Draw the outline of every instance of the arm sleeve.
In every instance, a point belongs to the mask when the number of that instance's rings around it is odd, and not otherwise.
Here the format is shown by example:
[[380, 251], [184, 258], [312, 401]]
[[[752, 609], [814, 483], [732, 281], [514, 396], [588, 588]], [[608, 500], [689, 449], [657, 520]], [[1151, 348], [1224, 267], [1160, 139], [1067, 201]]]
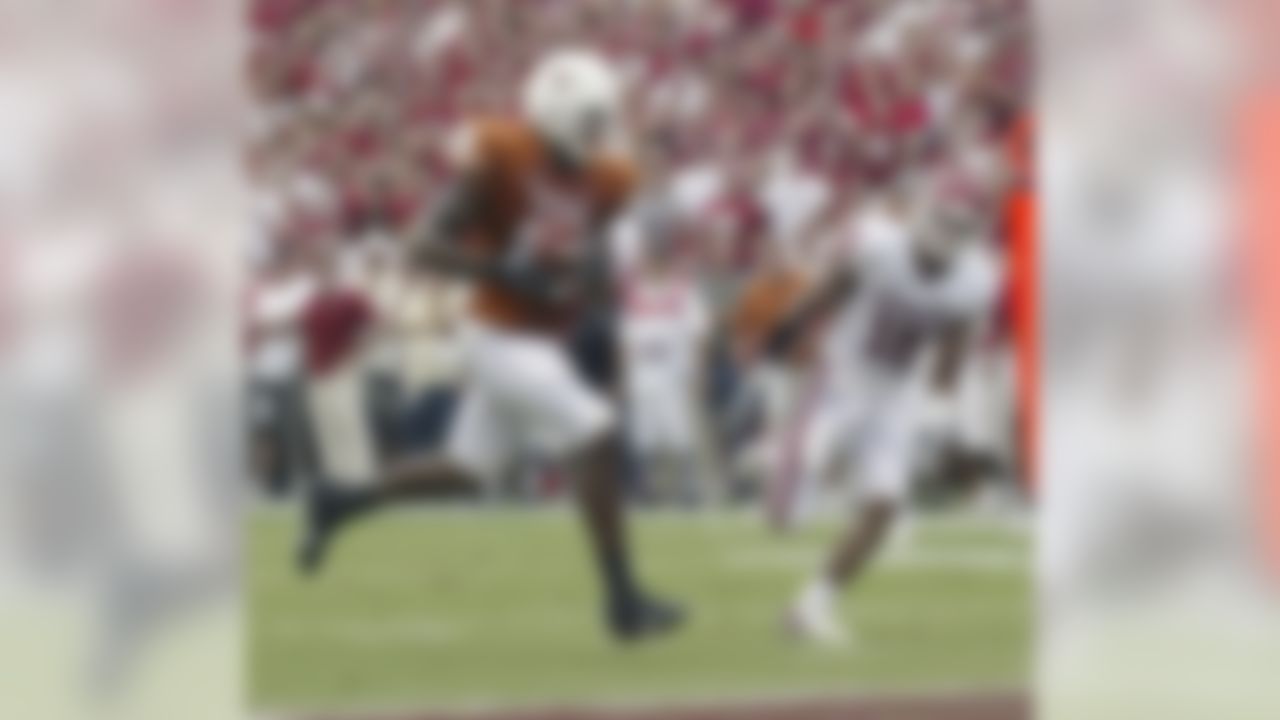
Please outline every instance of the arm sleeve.
[[597, 188], [595, 201], [597, 218], [602, 221], [607, 221], [615, 217], [625, 209], [639, 185], [639, 172], [633, 163], [626, 159], [618, 157], [602, 160], [597, 175]]
[[489, 123], [468, 123], [457, 128], [444, 141], [443, 154], [455, 176], [448, 187], [434, 197], [417, 233], [417, 244], [427, 247], [443, 238], [453, 239], [468, 229], [477, 219], [477, 207], [482, 204], [487, 189], [500, 172], [500, 132]]

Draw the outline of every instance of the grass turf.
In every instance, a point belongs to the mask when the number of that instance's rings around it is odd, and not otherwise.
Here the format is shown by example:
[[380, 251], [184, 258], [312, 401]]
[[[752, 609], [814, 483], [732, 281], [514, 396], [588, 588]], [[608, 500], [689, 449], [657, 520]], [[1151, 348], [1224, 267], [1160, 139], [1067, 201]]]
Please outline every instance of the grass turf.
[[1013, 687], [1025, 684], [1031, 631], [1029, 543], [1025, 532], [989, 522], [923, 519], [906, 540], [895, 544], [847, 599], [847, 614], [858, 636], [857, 650], [840, 654], [797, 646], [778, 632], [779, 610], [816, 564], [836, 528], [827, 523], [781, 539], [766, 532], [754, 518], [740, 515], [687, 516], [664, 514], [641, 516], [636, 524], [643, 569], [652, 586], [689, 604], [693, 621], [682, 634], [652, 645], [619, 649], [602, 634], [594, 587], [578, 525], [567, 511], [411, 511], [384, 515], [352, 529], [340, 542], [321, 578], [298, 579], [290, 562], [297, 524], [291, 513], [264, 509], [252, 519], [248, 549], [253, 701], [258, 708], [455, 708], [469, 706], [648, 700], [686, 700], [747, 695], [868, 692], [963, 687]]

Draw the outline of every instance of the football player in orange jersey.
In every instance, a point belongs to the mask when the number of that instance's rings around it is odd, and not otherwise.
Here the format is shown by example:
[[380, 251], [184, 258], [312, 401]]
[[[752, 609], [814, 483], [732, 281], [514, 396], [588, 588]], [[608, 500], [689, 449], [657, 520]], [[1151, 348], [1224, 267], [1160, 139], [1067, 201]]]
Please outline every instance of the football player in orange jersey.
[[557, 464], [576, 481], [578, 499], [604, 586], [606, 623], [618, 639], [631, 640], [668, 631], [681, 624], [682, 610], [648, 595], [634, 577], [622, 504], [622, 454], [614, 407], [606, 386], [612, 383], [614, 300], [604, 232], [627, 200], [636, 178], [632, 165], [613, 148], [620, 102], [620, 83], [607, 62], [587, 50], [569, 49], [553, 52], [535, 67], [522, 94], [523, 119], [483, 119], [464, 128], [451, 149], [459, 179], [412, 250], [413, 262], [471, 281], [473, 288], [463, 401], [443, 454], [396, 469], [372, 493], [318, 492], [302, 557], [305, 568], [319, 565], [330, 535], [344, 522], [422, 483], [444, 483], [467, 477], [483, 481], [499, 477], [519, 460], [532, 457]]

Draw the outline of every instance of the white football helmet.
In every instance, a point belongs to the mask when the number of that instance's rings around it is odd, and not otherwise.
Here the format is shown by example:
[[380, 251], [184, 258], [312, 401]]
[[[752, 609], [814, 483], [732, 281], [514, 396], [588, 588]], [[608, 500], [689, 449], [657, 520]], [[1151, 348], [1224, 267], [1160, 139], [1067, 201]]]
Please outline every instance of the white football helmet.
[[522, 103], [524, 114], [544, 137], [573, 158], [581, 160], [602, 147], [613, 135], [621, 98], [621, 82], [607, 60], [592, 51], [581, 49], [562, 49], [551, 53], [539, 61], [527, 79], [523, 92]]

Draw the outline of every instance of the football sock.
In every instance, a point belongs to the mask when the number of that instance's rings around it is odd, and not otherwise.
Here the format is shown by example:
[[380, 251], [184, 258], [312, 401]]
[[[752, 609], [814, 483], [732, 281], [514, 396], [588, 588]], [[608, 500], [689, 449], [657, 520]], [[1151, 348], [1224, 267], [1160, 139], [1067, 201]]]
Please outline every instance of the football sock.
[[626, 539], [626, 527], [622, 499], [621, 484], [616, 476], [597, 472], [581, 478], [578, 491], [581, 510], [600, 574], [610, 603], [614, 605], [629, 603], [637, 597], [638, 589], [634, 578], [630, 552]]

